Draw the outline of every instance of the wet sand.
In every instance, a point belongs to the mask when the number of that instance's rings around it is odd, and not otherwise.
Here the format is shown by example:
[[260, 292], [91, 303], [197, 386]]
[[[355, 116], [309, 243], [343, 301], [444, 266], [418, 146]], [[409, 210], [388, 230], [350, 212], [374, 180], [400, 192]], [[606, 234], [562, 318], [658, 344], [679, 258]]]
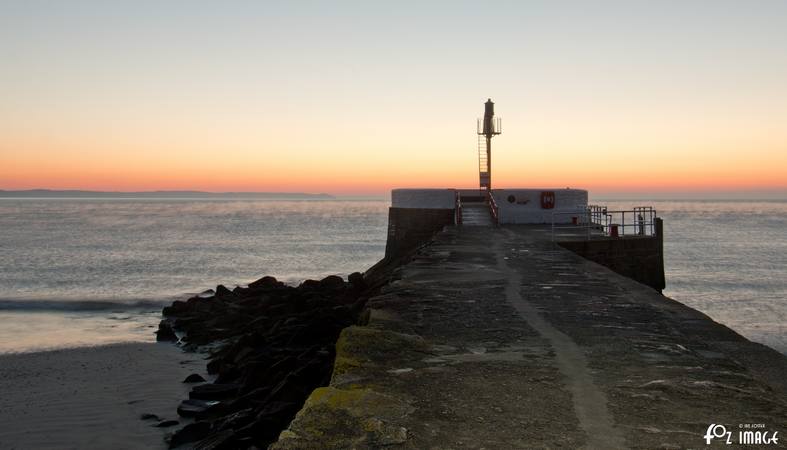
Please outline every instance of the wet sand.
[[181, 400], [188, 397], [188, 385], [181, 382], [190, 372], [204, 374], [205, 366], [200, 355], [187, 353], [168, 343], [132, 343], [0, 356], [0, 449], [143, 449], [166, 448], [163, 438], [170, 428], [156, 428], [157, 420], [141, 420], [141, 414], [155, 414], [163, 420], [175, 419], [183, 423], [176, 413], [176, 408]]

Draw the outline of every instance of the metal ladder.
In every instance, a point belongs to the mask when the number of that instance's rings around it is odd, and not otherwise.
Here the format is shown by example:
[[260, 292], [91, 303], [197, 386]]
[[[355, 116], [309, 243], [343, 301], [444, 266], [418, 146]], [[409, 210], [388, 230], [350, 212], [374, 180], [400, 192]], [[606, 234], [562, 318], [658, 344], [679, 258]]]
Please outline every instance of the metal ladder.
[[483, 180], [488, 180], [489, 175], [487, 172], [487, 156], [486, 137], [482, 135], [478, 135], [478, 147], [479, 169], [479, 175], [480, 185], [484, 185]]

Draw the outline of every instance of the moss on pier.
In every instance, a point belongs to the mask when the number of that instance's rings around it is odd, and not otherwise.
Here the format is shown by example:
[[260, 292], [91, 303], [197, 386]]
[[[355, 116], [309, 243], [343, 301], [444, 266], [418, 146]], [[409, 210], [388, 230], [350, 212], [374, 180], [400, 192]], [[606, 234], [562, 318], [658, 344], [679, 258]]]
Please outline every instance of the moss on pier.
[[390, 360], [392, 355], [400, 355], [404, 352], [413, 351], [426, 351], [429, 345], [419, 336], [399, 333], [368, 327], [352, 326], [343, 330], [336, 345], [336, 356], [332, 379], [333, 385], [342, 377], [350, 374], [362, 377], [370, 375], [376, 372], [379, 364]]
[[339, 389], [332, 387], [317, 388], [308, 399], [289, 429], [282, 432], [277, 442], [270, 449], [345, 448], [391, 446], [404, 443], [407, 438], [407, 430], [395, 424], [396, 419], [409, 414], [413, 408], [405, 401], [364, 388], [346, 389]]

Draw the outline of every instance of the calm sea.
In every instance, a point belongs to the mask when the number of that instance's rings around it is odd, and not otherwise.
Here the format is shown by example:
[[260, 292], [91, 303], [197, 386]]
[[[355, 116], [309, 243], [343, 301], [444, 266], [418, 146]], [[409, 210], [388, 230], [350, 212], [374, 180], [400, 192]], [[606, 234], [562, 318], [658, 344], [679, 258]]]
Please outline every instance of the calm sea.
[[[384, 255], [388, 201], [144, 200], [122, 199], [72, 200], [0, 199], [0, 352], [32, 351], [50, 348], [125, 341], [151, 341], [163, 304], [223, 284], [233, 287], [269, 274], [287, 282], [366, 270]], [[643, 202], [654, 206], [665, 221], [666, 294], [701, 311], [750, 338], [787, 352], [787, 201], [748, 202], [703, 201]], [[633, 202], [606, 202], [610, 209], [629, 208]]]

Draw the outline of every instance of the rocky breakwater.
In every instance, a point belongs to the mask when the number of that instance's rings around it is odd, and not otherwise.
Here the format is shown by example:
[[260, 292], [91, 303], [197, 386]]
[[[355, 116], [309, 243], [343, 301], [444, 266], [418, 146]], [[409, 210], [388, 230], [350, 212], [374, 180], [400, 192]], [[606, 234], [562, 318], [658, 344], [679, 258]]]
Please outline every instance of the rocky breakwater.
[[376, 290], [369, 277], [356, 272], [346, 281], [336, 275], [319, 280], [306, 280], [297, 287], [284, 284], [271, 277], [264, 277], [244, 287], [237, 287], [231, 290], [220, 285], [211, 296], [197, 296], [184, 301], [177, 301], [163, 310], [164, 317], [157, 332], [158, 340], [178, 340], [188, 350], [208, 351], [207, 372], [215, 376], [214, 381], [196, 384], [176, 412], [189, 423], [168, 436], [170, 448], [189, 447], [204, 449], [266, 448], [291, 421], [314, 389], [329, 383], [335, 356], [335, 344], [342, 329], [359, 322], [367, 298]]

